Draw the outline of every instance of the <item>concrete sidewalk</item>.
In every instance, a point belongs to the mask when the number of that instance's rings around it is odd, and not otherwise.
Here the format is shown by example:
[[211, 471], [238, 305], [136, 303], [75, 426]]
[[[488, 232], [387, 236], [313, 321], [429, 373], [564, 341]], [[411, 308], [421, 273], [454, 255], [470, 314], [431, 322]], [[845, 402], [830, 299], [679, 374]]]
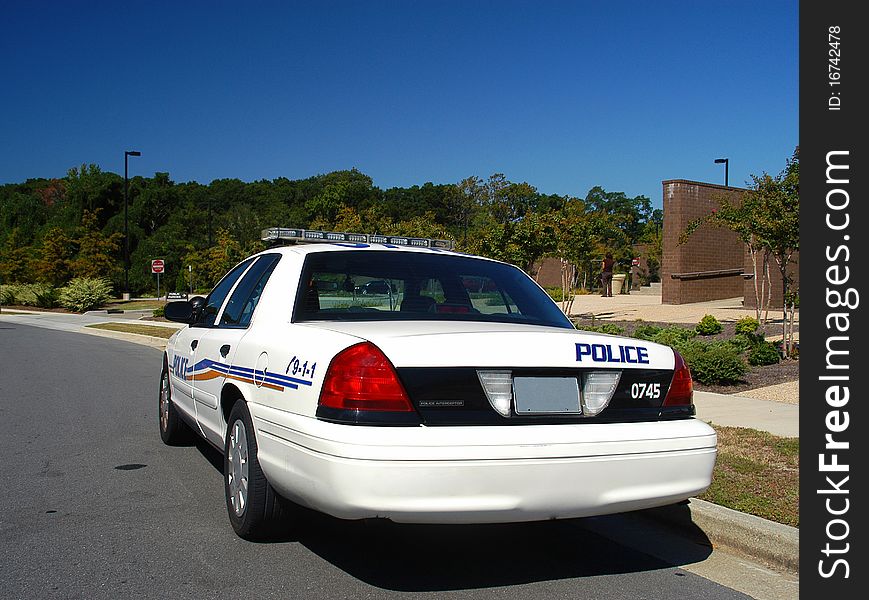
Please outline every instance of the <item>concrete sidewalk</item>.
[[[744, 317], [755, 317], [755, 310], [743, 307], [742, 297], [679, 305], [663, 304], [661, 295], [645, 294], [629, 294], [603, 298], [598, 295], [575, 295], [569, 316], [600, 319], [606, 321], [625, 321], [642, 320], [650, 322], [664, 322], [696, 325], [705, 314], [710, 314], [723, 322], [732, 322]], [[781, 310], [769, 312], [769, 323], [781, 323]], [[799, 322], [798, 311], [794, 321]]]
[[750, 428], [765, 431], [782, 437], [799, 437], [799, 405], [740, 396], [695, 391], [694, 400], [696, 415], [701, 420], [717, 425]]

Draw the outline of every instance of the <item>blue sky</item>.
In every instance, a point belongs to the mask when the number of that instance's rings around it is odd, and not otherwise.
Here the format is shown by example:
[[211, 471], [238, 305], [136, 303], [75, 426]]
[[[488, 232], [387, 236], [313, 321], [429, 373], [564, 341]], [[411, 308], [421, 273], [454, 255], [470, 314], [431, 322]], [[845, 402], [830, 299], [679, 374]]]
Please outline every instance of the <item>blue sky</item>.
[[798, 143], [798, 2], [783, 2], [447, 2], [152, 2], [0, 1], [3, 23], [0, 38], [0, 183], [61, 176], [72, 166], [90, 162], [122, 174], [124, 149], [141, 150], [143, 157], [131, 159], [131, 175], [168, 171], [174, 180], [301, 178], [353, 166], [370, 175], [379, 187], [455, 182], [466, 177], [502, 172], [512, 181], [528, 181], [542, 192], [583, 196], [593, 186], [645, 196], [661, 206], [661, 180], [679, 178], [723, 183], [724, 169], [712, 160], [730, 157], [730, 184], [743, 185], [751, 173], [779, 172]]

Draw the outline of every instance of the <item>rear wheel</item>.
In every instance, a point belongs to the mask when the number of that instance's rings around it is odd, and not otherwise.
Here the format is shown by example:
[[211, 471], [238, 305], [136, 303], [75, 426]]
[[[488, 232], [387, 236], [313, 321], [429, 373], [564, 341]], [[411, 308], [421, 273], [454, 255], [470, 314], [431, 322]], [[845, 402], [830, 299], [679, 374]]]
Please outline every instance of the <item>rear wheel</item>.
[[226, 504], [230, 521], [235, 532], [241, 537], [247, 539], [260, 539], [275, 533], [277, 524], [284, 518], [283, 501], [268, 482], [260, 466], [257, 456], [258, 448], [250, 414], [244, 401], [237, 401], [233, 407], [230, 414], [224, 448], [224, 473]]
[[176, 445], [187, 440], [188, 431], [177, 410], [172, 401], [168, 369], [164, 360], [164, 366], [161, 374], [159, 396], [158, 412], [160, 433], [162, 441], [168, 445]]

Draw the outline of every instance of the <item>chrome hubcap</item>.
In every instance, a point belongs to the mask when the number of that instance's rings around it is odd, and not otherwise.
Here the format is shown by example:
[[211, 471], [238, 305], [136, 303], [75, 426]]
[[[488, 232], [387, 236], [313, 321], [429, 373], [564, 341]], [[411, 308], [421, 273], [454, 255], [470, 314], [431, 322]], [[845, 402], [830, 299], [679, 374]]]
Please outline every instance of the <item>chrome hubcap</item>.
[[230, 434], [228, 455], [227, 483], [230, 503], [236, 515], [241, 516], [246, 508], [248, 491], [248, 450], [245, 427], [241, 420], [236, 420], [233, 424]]
[[162, 376], [160, 392], [160, 404], [159, 408], [160, 416], [160, 423], [162, 431], [166, 431], [168, 427], [170, 394], [169, 389], [169, 377], [167, 372], [164, 372]]

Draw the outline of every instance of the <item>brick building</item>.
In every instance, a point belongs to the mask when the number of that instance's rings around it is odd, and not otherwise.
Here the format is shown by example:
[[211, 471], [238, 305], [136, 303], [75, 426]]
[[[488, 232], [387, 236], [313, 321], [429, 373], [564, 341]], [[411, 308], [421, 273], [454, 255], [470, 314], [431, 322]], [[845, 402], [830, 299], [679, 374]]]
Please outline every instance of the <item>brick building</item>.
[[[683, 245], [678, 240], [690, 222], [708, 215], [719, 206], [719, 200], [725, 198], [737, 203], [746, 189], [677, 179], [663, 181], [663, 256], [661, 270], [663, 304], [680, 304], [738, 297], [743, 297], [745, 306], [755, 306], [755, 284], [750, 275], [753, 271], [750, 255], [736, 234], [726, 229], [707, 225], [698, 228]], [[781, 280], [776, 263], [772, 260], [770, 265], [772, 294], [771, 307], [782, 307]], [[798, 271], [796, 265], [792, 265], [791, 272], [798, 284]]]

